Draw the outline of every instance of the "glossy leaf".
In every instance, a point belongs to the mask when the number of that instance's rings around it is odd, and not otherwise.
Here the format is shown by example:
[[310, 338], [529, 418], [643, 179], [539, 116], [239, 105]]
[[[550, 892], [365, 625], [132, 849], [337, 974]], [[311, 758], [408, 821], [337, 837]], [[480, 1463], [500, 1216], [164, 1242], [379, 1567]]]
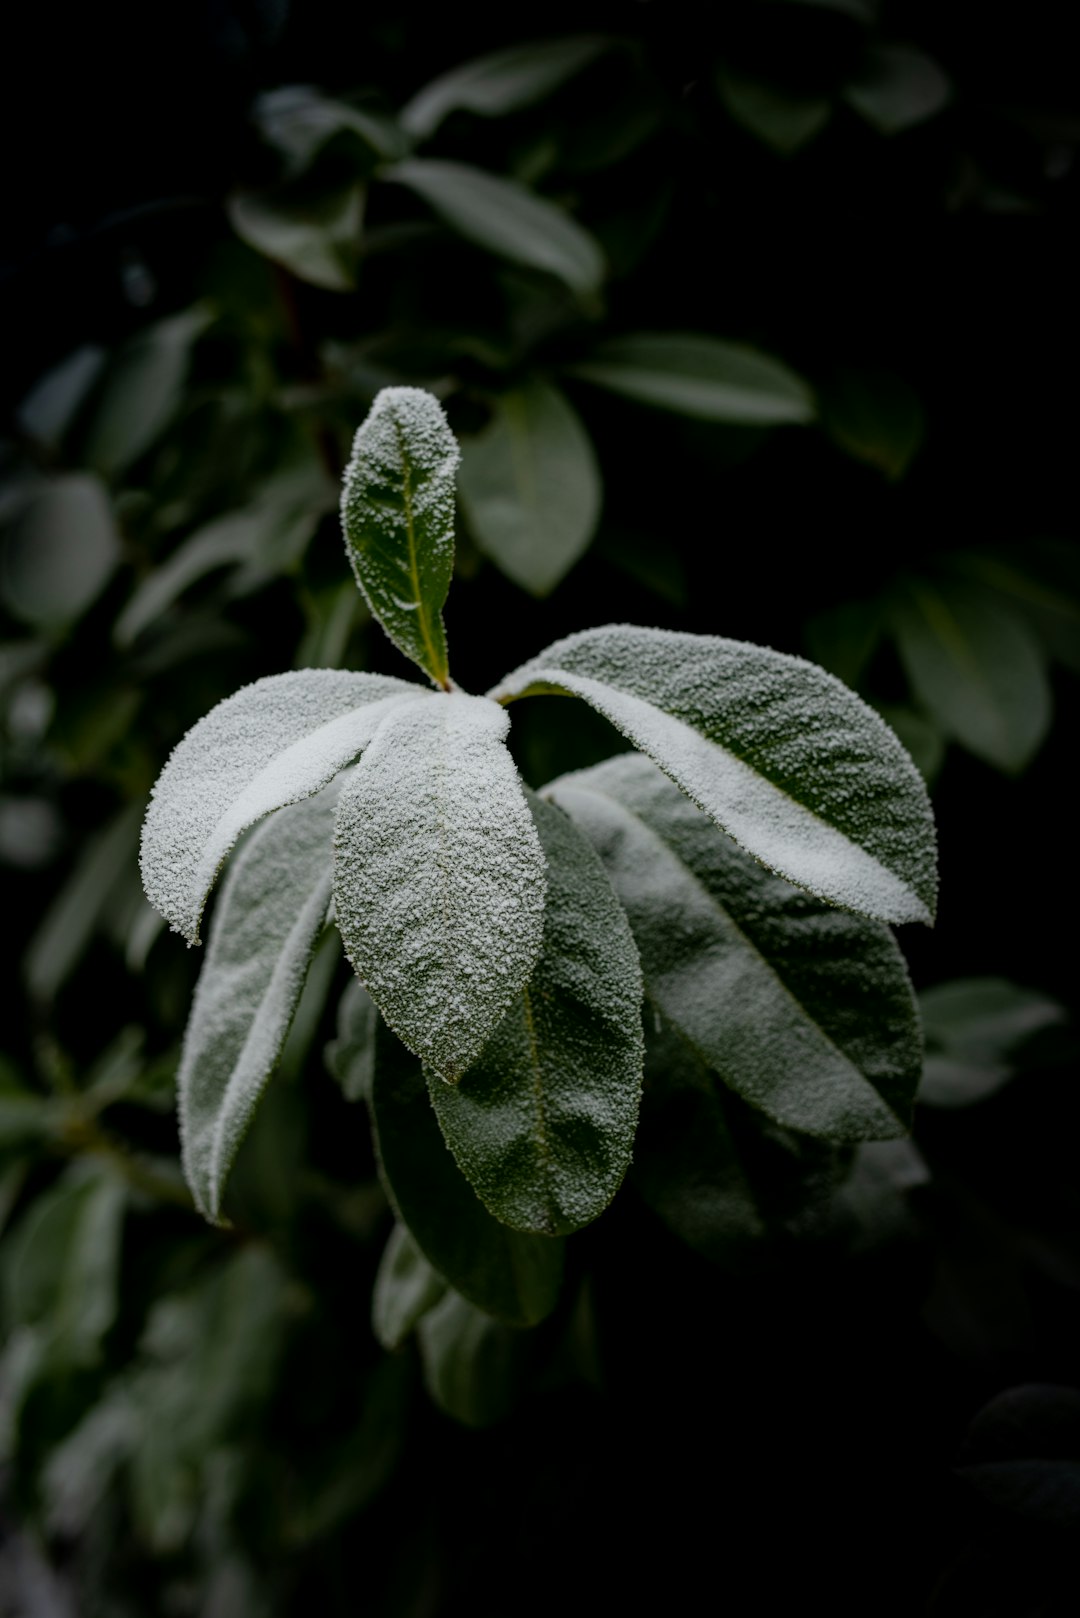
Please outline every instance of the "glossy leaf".
[[0, 597], [15, 616], [42, 629], [62, 627], [80, 617], [100, 595], [120, 559], [120, 541], [107, 493], [100, 480], [91, 474], [69, 473], [44, 481], [5, 535], [0, 556]]
[[602, 496], [601, 477], [592, 444], [581, 421], [560, 390], [546, 382], [535, 381], [495, 399], [491, 422], [481, 434], [464, 442], [459, 486], [466, 518], [475, 541], [511, 580], [540, 597], [551, 591], [589, 545], [598, 519]]
[[919, 998], [928, 1053], [918, 1099], [928, 1105], [951, 1108], [973, 1104], [997, 1092], [1015, 1071], [1022, 1047], [1034, 1036], [1065, 1021], [1065, 1008], [1045, 995], [998, 978], [981, 978], [952, 981], [924, 991]]
[[503, 1419], [513, 1409], [521, 1379], [522, 1362], [528, 1340], [499, 1323], [451, 1290], [419, 1323], [418, 1334], [425, 1385], [434, 1402], [450, 1417], [471, 1428], [485, 1428]]
[[897, 591], [892, 604], [892, 622], [902, 660], [916, 697], [945, 733], [981, 759], [1008, 773], [1018, 773], [1029, 763], [1048, 731], [1051, 715], [1051, 695], [1040, 647], [1026, 624], [979, 587], [946, 579], [910, 578]]
[[589, 359], [572, 367], [574, 375], [639, 402], [709, 421], [759, 426], [809, 422], [816, 413], [811, 390], [797, 375], [779, 361], [753, 349], [696, 334], [662, 333], [635, 335], [614, 339], [594, 349]]
[[587, 842], [561, 812], [535, 797], [530, 802], [549, 871], [542, 951], [530, 979], [470, 1071], [452, 1088], [432, 1074], [428, 1084], [441, 1127], [460, 1167], [488, 1209], [509, 1226], [550, 1235], [569, 1233], [599, 1216], [615, 1194], [629, 1165], [640, 1098], [643, 1054], [641, 1027], [641, 974], [634, 942], [608, 878]]
[[229, 221], [239, 237], [249, 246], [290, 271], [301, 280], [330, 291], [350, 292], [356, 283], [366, 188], [358, 181], [330, 190], [316, 190], [306, 183], [288, 182], [269, 192], [237, 192], [228, 201]]
[[818, 897], [877, 919], [896, 922], [932, 919], [936, 890], [934, 824], [924, 784], [898, 741], [874, 712], [830, 674], [798, 658], [744, 642], [629, 626], [609, 626], [566, 637], [508, 676], [492, 694], [504, 703], [529, 694], [560, 693], [583, 697], [654, 761], [743, 848], [778, 874]]
[[576, 36], [511, 46], [470, 61], [439, 76], [414, 96], [400, 112], [400, 125], [417, 141], [427, 140], [450, 113], [461, 109], [487, 117], [504, 115], [535, 104], [583, 69], [608, 46], [608, 41], [598, 36]]
[[427, 696], [392, 713], [341, 794], [335, 837], [335, 911], [348, 956], [389, 1023], [406, 1045], [443, 1076], [455, 1082], [477, 1057], [532, 970], [540, 950], [545, 888], [544, 858], [516, 769], [505, 746], [508, 718], [486, 699], [452, 693]]
[[601, 857], [635, 933], [649, 998], [727, 1086], [784, 1127], [829, 1140], [850, 1142], [905, 1134], [921, 1066], [921, 1043], [915, 1002], [902, 957], [887, 927], [813, 901], [739, 851], [661, 772], [639, 755], [627, 754], [553, 784], [546, 790], [588, 836]]
[[211, 322], [210, 310], [198, 305], [156, 323], [129, 340], [112, 360], [93, 406], [82, 450], [86, 462], [109, 477], [122, 472], [149, 449], [168, 425], [179, 406], [193, 344]]
[[812, 140], [828, 122], [832, 109], [828, 98], [797, 94], [777, 85], [758, 80], [726, 68], [721, 70], [718, 81], [721, 95], [731, 116], [751, 133], [781, 155], [791, 155]]
[[381, 1259], [374, 1285], [372, 1303], [372, 1323], [375, 1336], [384, 1348], [391, 1350], [399, 1348], [413, 1332], [421, 1319], [443, 1296], [447, 1289], [446, 1281], [427, 1261], [404, 1225], [396, 1222]]
[[579, 296], [595, 296], [605, 276], [604, 258], [596, 240], [564, 211], [517, 182], [462, 163], [430, 159], [411, 159], [383, 170], [381, 178], [406, 186], [424, 201], [449, 228], [476, 245], [500, 257], [555, 276]]
[[915, 47], [906, 44], [875, 42], [868, 45], [858, 71], [842, 92], [849, 105], [882, 134], [893, 135], [933, 117], [947, 105], [953, 93], [948, 76], [934, 59]]
[[455, 485], [460, 453], [441, 406], [431, 393], [415, 388], [383, 388], [355, 437], [350, 460], [345, 470], [341, 514], [348, 556], [364, 598], [395, 645], [443, 688], [449, 683], [447, 649], [441, 614], [453, 570], [454, 550]]
[[184, 1171], [199, 1209], [209, 1220], [220, 1220], [226, 1179], [266, 1084], [280, 1056], [328, 910], [331, 886], [331, 842], [338, 787], [336, 782], [322, 793], [278, 812], [260, 825], [234, 859], [215, 909], [206, 957], [196, 986], [177, 1078]]
[[531, 1325], [548, 1315], [556, 1303], [562, 1274], [563, 1243], [510, 1229], [485, 1209], [456, 1165], [440, 1133], [419, 1064], [381, 1023], [376, 1032], [372, 1111], [382, 1178], [398, 1215], [429, 1264], [476, 1307], [513, 1325]]
[[260, 679], [221, 702], [193, 727], [174, 749], [155, 786], [143, 828], [141, 862], [145, 891], [151, 902], [190, 943], [198, 943], [202, 910], [220, 867], [241, 833], [269, 812], [316, 793], [360, 753], [397, 702], [423, 700], [423, 689], [389, 677], [325, 670], [304, 670]]

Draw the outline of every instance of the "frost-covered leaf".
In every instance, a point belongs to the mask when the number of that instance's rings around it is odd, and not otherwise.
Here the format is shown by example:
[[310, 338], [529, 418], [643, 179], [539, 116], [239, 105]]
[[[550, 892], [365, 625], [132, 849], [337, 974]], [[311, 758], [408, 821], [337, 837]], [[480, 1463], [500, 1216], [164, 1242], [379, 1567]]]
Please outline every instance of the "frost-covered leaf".
[[546, 382], [535, 381], [497, 398], [490, 423], [479, 436], [465, 441], [459, 484], [465, 513], [476, 542], [515, 583], [541, 597], [553, 589], [587, 547], [598, 520], [602, 495], [601, 477], [592, 444], [577, 414], [559, 389]]
[[398, 648], [421, 667], [438, 686], [448, 686], [447, 644], [441, 614], [453, 570], [454, 548], [455, 482], [460, 454], [441, 405], [430, 393], [418, 388], [395, 387], [382, 389], [355, 437], [351, 458], [344, 472], [341, 514], [348, 555], [359, 586], [373, 613]]
[[446, 1294], [446, 1280], [430, 1265], [404, 1225], [396, 1222], [382, 1256], [374, 1284], [372, 1304], [372, 1323], [375, 1336], [384, 1348], [393, 1350], [401, 1346], [414, 1330], [421, 1319]]
[[529, 1340], [480, 1311], [451, 1289], [419, 1323], [418, 1334], [425, 1386], [435, 1402], [447, 1415], [469, 1427], [484, 1428], [504, 1418], [515, 1405]]
[[430, 1074], [429, 1087], [441, 1128], [461, 1168], [488, 1209], [509, 1226], [548, 1235], [567, 1234], [596, 1218], [613, 1198], [629, 1165], [640, 1098], [643, 1052], [641, 1025], [641, 973], [633, 939], [610, 882], [588, 843], [560, 811], [533, 797], [531, 805], [547, 864], [548, 882], [542, 949], [532, 975], [476, 1062], [455, 1087]]
[[153, 444], [173, 417], [179, 405], [193, 345], [212, 320], [210, 309], [197, 305], [151, 325], [124, 344], [110, 364], [93, 407], [81, 453], [87, 463], [110, 477], [121, 473]]
[[610, 43], [600, 36], [576, 36], [511, 46], [468, 62], [439, 76], [412, 97], [400, 114], [400, 124], [417, 141], [428, 139], [452, 111], [464, 110], [487, 117], [499, 116], [525, 108], [544, 98], [584, 68]]
[[833, 109], [828, 98], [797, 93], [725, 67], [718, 75], [718, 87], [728, 111], [736, 121], [775, 151], [785, 156], [792, 154], [813, 139], [828, 122]]
[[503, 258], [553, 275], [580, 296], [596, 295], [605, 276], [604, 256], [596, 240], [563, 210], [517, 182], [462, 163], [429, 159], [410, 159], [382, 171], [382, 179], [404, 185], [425, 201], [447, 226], [476, 245]]
[[998, 978], [954, 980], [923, 992], [920, 999], [927, 1053], [918, 1099], [930, 1105], [950, 1108], [973, 1104], [995, 1093], [1015, 1072], [1023, 1046], [1036, 1035], [1067, 1020], [1064, 1007], [1045, 995]]
[[289, 181], [269, 192], [239, 192], [229, 199], [228, 212], [231, 225], [241, 239], [258, 252], [280, 264], [302, 280], [328, 291], [350, 292], [356, 283], [365, 197], [365, 186], [358, 181], [330, 190], [313, 190], [308, 183]]
[[1051, 715], [1051, 695], [1041, 648], [1026, 623], [979, 586], [949, 579], [910, 578], [897, 588], [892, 605], [892, 621], [900, 653], [915, 695], [945, 733], [980, 758], [1006, 772], [1017, 773], [1029, 763], [1048, 731]]
[[617, 625], [581, 632], [557, 643], [510, 675], [490, 694], [504, 703], [529, 694], [560, 693], [583, 697], [664, 770], [691, 798], [756, 859], [814, 895], [874, 918], [895, 922], [932, 920], [936, 891], [936, 856], [932, 814], [924, 785], [913, 763], [880, 718], [835, 678], [806, 661], [750, 644], [713, 637]]
[[227, 1175], [286, 1038], [318, 937], [325, 923], [331, 893], [331, 849], [337, 782], [318, 795], [278, 812], [258, 827], [233, 861], [215, 909], [208, 947], [187, 1024], [178, 1076], [178, 1092], [184, 1171], [199, 1209], [208, 1219], [219, 1220]]
[[199, 924], [206, 898], [223, 861], [241, 833], [267, 813], [316, 793], [367, 746], [383, 718], [402, 700], [421, 700], [423, 689], [390, 677], [326, 670], [303, 670], [259, 679], [216, 706], [190, 730], [173, 751], [154, 788], [143, 829], [141, 864], [147, 898], [190, 943], [199, 942]]
[[15, 616], [42, 629], [63, 626], [78, 618], [99, 597], [120, 558], [120, 541], [106, 489], [94, 474], [67, 473], [43, 482], [4, 536], [0, 560], [0, 598]]
[[563, 1242], [512, 1230], [487, 1211], [457, 1167], [440, 1132], [419, 1064], [381, 1022], [376, 1034], [372, 1111], [381, 1173], [395, 1210], [423, 1255], [447, 1282], [479, 1309], [513, 1325], [532, 1325], [550, 1313], [556, 1303], [562, 1274]]
[[614, 339], [597, 347], [587, 361], [574, 365], [572, 374], [645, 404], [712, 421], [762, 426], [811, 421], [816, 413], [813, 397], [807, 385], [783, 363], [753, 349], [696, 334], [646, 333]]
[[455, 692], [433, 694], [393, 710], [346, 785], [340, 800], [335, 838], [335, 911], [349, 958], [389, 1023], [406, 1045], [443, 1076], [455, 1082], [477, 1057], [534, 967], [541, 943], [545, 884], [544, 858], [515, 767], [504, 744], [509, 721], [494, 703]]
[[932, 117], [947, 105], [953, 93], [949, 78], [934, 59], [913, 46], [896, 43], [875, 42], [868, 45], [858, 71], [842, 92], [849, 105], [882, 134], [893, 135]]
[[887, 927], [813, 900], [746, 856], [657, 769], [640, 755], [626, 754], [546, 788], [596, 846], [628, 917], [640, 952], [647, 995], [727, 1086], [784, 1127], [829, 1140], [854, 1141], [905, 1134], [921, 1066], [921, 1045], [915, 1001], [902, 957]]

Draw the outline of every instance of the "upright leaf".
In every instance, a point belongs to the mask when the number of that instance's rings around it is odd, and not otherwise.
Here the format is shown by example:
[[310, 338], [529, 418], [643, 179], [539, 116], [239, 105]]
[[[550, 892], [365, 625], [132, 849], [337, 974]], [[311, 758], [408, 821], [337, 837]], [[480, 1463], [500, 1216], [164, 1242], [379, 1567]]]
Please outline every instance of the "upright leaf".
[[448, 687], [447, 649], [441, 614], [453, 570], [455, 481], [460, 454], [439, 401], [421, 388], [383, 388], [356, 435], [344, 479], [341, 513], [348, 554], [358, 583], [372, 611], [397, 647], [427, 672], [436, 685]]
[[221, 702], [192, 728], [173, 751], [154, 788], [143, 829], [141, 863], [147, 898], [190, 943], [198, 943], [200, 918], [209, 891], [226, 856], [242, 832], [269, 812], [318, 792], [368, 744], [382, 720], [401, 699], [422, 699], [423, 690], [391, 677], [326, 670], [301, 670], [258, 680]]
[[596, 296], [606, 273], [603, 255], [595, 239], [560, 208], [514, 181], [462, 163], [430, 159], [411, 159], [383, 170], [381, 178], [406, 186], [424, 201], [453, 230], [476, 245], [503, 258], [553, 275], [580, 296]]
[[455, 1164], [437, 1125], [419, 1064], [381, 1023], [375, 1037], [374, 1081], [371, 1101], [381, 1175], [398, 1216], [428, 1263], [477, 1308], [513, 1325], [533, 1325], [554, 1309], [562, 1276], [563, 1244], [557, 1240], [512, 1230], [487, 1211]]
[[215, 909], [207, 953], [193, 999], [178, 1074], [178, 1092], [184, 1171], [199, 1209], [208, 1219], [219, 1220], [228, 1173], [286, 1038], [319, 934], [325, 924], [331, 891], [331, 843], [338, 784], [265, 820], [234, 859]]
[[921, 1042], [915, 1002], [902, 957], [887, 927], [813, 901], [741, 853], [662, 773], [639, 755], [627, 754], [555, 783], [548, 790], [597, 848], [628, 916], [640, 952], [648, 996], [726, 1085], [785, 1127], [833, 1141], [854, 1141], [902, 1135], [907, 1129], [921, 1066]]
[[504, 743], [508, 719], [488, 700], [454, 693], [429, 696], [393, 711], [341, 794], [335, 837], [335, 910], [349, 958], [389, 1023], [407, 1046], [449, 1080], [456, 1081], [477, 1057], [532, 970], [540, 950], [545, 890], [544, 858], [516, 770]]
[[430, 1077], [429, 1087], [442, 1130], [462, 1170], [492, 1214], [514, 1228], [553, 1235], [569, 1233], [596, 1218], [614, 1197], [630, 1161], [640, 1097], [643, 1054], [641, 1026], [641, 974], [633, 939], [607, 876], [585, 839], [558, 810], [536, 798], [530, 801], [549, 870], [542, 952], [531, 977], [476, 1063], [454, 1088]]
[[980, 587], [961, 581], [911, 578], [896, 591], [891, 614], [900, 654], [915, 694], [943, 731], [977, 756], [1004, 771], [1017, 774], [1029, 763], [1048, 731], [1051, 715], [1051, 694], [1040, 647], [1028, 625]]
[[100, 595], [120, 559], [120, 541], [107, 493], [99, 478], [88, 473], [69, 473], [44, 481], [5, 535], [0, 556], [0, 599], [20, 619], [45, 629], [67, 625], [82, 615]]
[[148, 450], [171, 420], [179, 404], [188, 368], [192, 346], [213, 318], [207, 308], [198, 305], [153, 324], [126, 342], [111, 362], [93, 406], [82, 451], [86, 462], [109, 477], [119, 474]]
[[882, 720], [834, 677], [799, 658], [731, 640], [626, 626], [609, 626], [568, 636], [507, 677], [492, 695], [504, 703], [529, 694], [572, 694], [584, 698], [655, 762], [741, 846], [781, 876], [831, 903], [886, 921], [931, 921], [936, 893], [934, 824], [924, 784], [911, 760]]
[[439, 76], [416, 94], [400, 112], [400, 124], [417, 141], [428, 139], [452, 111], [463, 110], [487, 117], [505, 115], [536, 103], [583, 69], [608, 46], [608, 41], [599, 36], [577, 36], [515, 45], [470, 61]]
[[541, 597], [553, 589], [587, 547], [599, 516], [602, 493], [601, 477], [592, 444], [577, 414], [559, 389], [545, 382], [535, 381], [497, 398], [490, 423], [480, 435], [464, 442], [460, 486], [466, 516], [475, 541], [515, 583]]
[[372, 1323], [376, 1338], [385, 1349], [398, 1349], [412, 1333], [421, 1319], [440, 1299], [446, 1291], [446, 1281], [428, 1262], [405, 1226], [396, 1222], [383, 1253], [375, 1280], [372, 1299]]
[[102, 925], [115, 891], [133, 867], [139, 832], [139, 806], [129, 803], [100, 831], [87, 840], [71, 874], [49, 906], [29, 944], [25, 959], [26, 978], [31, 993], [37, 1000], [51, 1000], [75, 968], [96, 929]]
[[762, 426], [808, 422], [816, 415], [813, 397], [807, 385], [780, 361], [746, 347], [695, 334], [639, 334], [611, 340], [594, 349], [589, 359], [573, 367], [573, 374], [636, 401], [710, 421]]

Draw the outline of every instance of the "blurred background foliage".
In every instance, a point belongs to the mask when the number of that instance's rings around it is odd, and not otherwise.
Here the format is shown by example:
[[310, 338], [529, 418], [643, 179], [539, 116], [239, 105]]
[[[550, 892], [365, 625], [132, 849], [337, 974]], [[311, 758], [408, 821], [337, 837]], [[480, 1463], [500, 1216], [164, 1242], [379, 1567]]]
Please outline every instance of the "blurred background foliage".
[[[0, 1064], [3, 1508], [0, 1613], [33, 1615], [439, 1614], [547, 1611], [573, 1576], [579, 1607], [753, 1595], [762, 1611], [814, 1595], [838, 1613], [1071, 1613], [1078, 1592], [1068, 1536], [1080, 1513], [1080, 1207], [1075, 1176], [1073, 795], [1080, 604], [1074, 482], [1077, 98], [1061, 7], [824, 0], [521, 7], [495, 23], [478, 12], [346, 8], [315, 0], [208, 0], [203, 6], [15, 8], [6, 16], [8, 191], [2, 253], [6, 412], [0, 440], [0, 824], [8, 988]], [[756, 640], [821, 661], [881, 709], [932, 784], [941, 838], [943, 910], [935, 933], [903, 939], [923, 1001], [928, 1057], [914, 1141], [837, 1154], [792, 1137], [764, 1144], [735, 1185], [714, 1142], [751, 1138], [690, 1075], [651, 1073], [634, 1176], [604, 1219], [572, 1240], [558, 1309], [532, 1332], [512, 1331], [450, 1293], [389, 1215], [349, 1046], [347, 971], [329, 943], [318, 957], [275, 1082], [238, 1164], [235, 1227], [214, 1232], [194, 1218], [178, 1170], [171, 1081], [198, 960], [167, 935], [140, 893], [135, 850], [148, 788], [183, 730], [241, 683], [295, 666], [406, 669], [371, 623], [345, 566], [335, 507], [348, 442], [381, 385], [433, 388], [463, 441], [458, 573], [447, 616], [455, 679], [474, 691], [567, 630], [619, 619]], [[532, 784], [614, 752], [618, 739], [588, 709], [515, 708], [517, 759]]]

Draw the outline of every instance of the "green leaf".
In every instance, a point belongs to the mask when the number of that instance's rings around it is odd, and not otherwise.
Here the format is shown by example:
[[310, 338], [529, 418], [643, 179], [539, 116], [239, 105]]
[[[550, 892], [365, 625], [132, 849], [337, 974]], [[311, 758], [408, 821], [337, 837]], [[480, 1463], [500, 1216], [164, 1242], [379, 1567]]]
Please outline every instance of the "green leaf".
[[901, 657], [916, 697], [944, 732], [986, 762], [1008, 773], [1018, 773], [1030, 762], [1050, 727], [1051, 696], [1041, 649], [1025, 623], [978, 586], [942, 579], [911, 578], [898, 585], [891, 606], [891, 619]]
[[857, 689], [881, 639], [883, 628], [881, 607], [877, 601], [856, 601], [841, 604], [811, 619], [804, 627], [805, 642], [812, 659], [853, 689]]
[[1073, 1387], [1030, 1383], [998, 1394], [978, 1412], [970, 1427], [961, 1450], [957, 1472], [998, 1509], [1057, 1529], [1074, 1528], [1080, 1520], [1080, 1393]]
[[728, 639], [625, 626], [609, 626], [566, 637], [508, 676], [492, 695], [504, 703], [529, 694], [570, 694], [584, 698], [655, 762], [744, 849], [787, 880], [828, 901], [883, 921], [931, 921], [937, 891], [933, 819], [924, 784], [912, 762], [878, 715], [832, 676], [802, 659]]
[[1006, 597], [1010, 606], [1020, 612], [1033, 628], [1049, 654], [1080, 674], [1080, 565], [1076, 545], [1062, 541], [1035, 539], [1025, 541], [1022, 547], [974, 553], [955, 553], [940, 558], [944, 566]]
[[559, 781], [547, 789], [597, 848], [629, 919], [640, 953], [648, 997], [727, 1086], [784, 1127], [842, 1143], [906, 1134], [922, 1062], [917, 1009], [902, 957], [888, 928], [816, 901], [777, 878], [737, 849], [658, 769], [638, 755], [628, 754]]
[[857, 73], [844, 89], [844, 98], [855, 111], [882, 134], [893, 135], [928, 119], [940, 112], [952, 98], [952, 84], [936, 60], [914, 47], [903, 44], [875, 42], [868, 45]]
[[585, 839], [558, 810], [532, 797], [531, 806], [549, 869], [542, 952], [530, 979], [474, 1065], [454, 1087], [429, 1074], [429, 1089], [441, 1127], [460, 1167], [487, 1208], [508, 1226], [548, 1235], [567, 1234], [594, 1220], [614, 1197], [629, 1165], [640, 1099], [643, 1052], [641, 1028], [641, 974], [633, 939], [607, 876]]
[[799, 94], [735, 71], [727, 66], [719, 71], [718, 80], [720, 93], [731, 116], [752, 134], [781, 155], [789, 156], [812, 140], [828, 122], [832, 109], [828, 98]]
[[909, 1205], [910, 1193], [928, 1184], [931, 1178], [928, 1166], [912, 1141], [904, 1139], [861, 1143], [858, 1147], [849, 1172], [834, 1201], [833, 1217], [842, 1231], [846, 1225], [849, 1251], [864, 1252], [914, 1233], [918, 1229]]
[[345, 469], [341, 513], [347, 553], [360, 588], [371, 610], [396, 646], [426, 672], [436, 685], [447, 688], [449, 679], [446, 641], [441, 616], [453, 569], [454, 549], [455, 482], [460, 454], [441, 405], [430, 393], [418, 388], [393, 387], [381, 390], [354, 440], [350, 461]]
[[39, 378], [19, 406], [18, 419], [23, 430], [39, 443], [53, 452], [58, 450], [87, 396], [99, 377], [106, 360], [106, 351], [95, 345], [82, 345]]
[[379, 1014], [373, 1000], [356, 978], [348, 983], [339, 1003], [337, 1018], [337, 1037], [326, 1047], [325, 1056], [328, 1068], [340, 1085], [346, 1101], [370, 1100], [374, 1074], [374, 1040]]
[[824, 392], [822, 400], [824, 423], [830, 436], [846, 453], [876, 467], [892, 480], [901, 479], [921, 445], [925, 434], [925, 420], [919, 396], [900, 378], [888, 372], [868, 370], [847, 370], [836, 375]]
[[253, 119], [262, 137], [288, 159], [290, 173], [297, 174], [308, 168], [328, 143], [343, 136], [352, 137], [354, 152], [358, 146], [368, 166], [373, 166], [380, 159], [392, 160], [403, 155], [407, 144], [396, 124], [386, 116], [332, 97], [310, 85], [288, 85], [257, 96], [252, 113]]
[[338, 787], [336, 782], [322, 793], [275, 814], [258, 827], [232, 863], [215, 910], [206, 957], [195, 991], [178, 1072], [178, 1092], [184, 1171], [199, 1210], [211, 1221], [220, 1221], [225, 1182], [263, 1091], [282, 1049], [329, 906], [331, 886], [330, 852]]
[[326, 670], [302, 670], [260, 679], [221, 702], [192, 728], [173, 751], [154, 788], [143, 829], [141, 863], [145, 891], [152, 905], [191, 943], [199, 943], [199, 925], [206, 898], [229, 851], [243, 831], [274, 810], [314, 794], [357, 757], [398, 702], [423, 700], [424, 689], [390, 677]]
[[82, 449], [84, 460], [110, 478], [123, 472], [153, 445], [173, 417], [180, 402], [194, 342], [209, 325], [212, 317], [209, 309], [197, 305], [154, 324], [125, 343], [110, 364], [93, 407]]
[[495, 1321], [452, 1290], [419, 1322], [418, 1333], [425, 1384], [431, 1397], [443, 1412], [468, 1427], [483, 1428], [502, 1420], [513, 1409], [520, 1386], [527, 1339]]
[[505, 746], [508, 717], [487, 699], [440, 692], [399, 708], [392, 713], [341, 793], [335, 836], [334, 910], [350, 961], [392, 1028], [410, 1049], [446, 1077], [455, 1081], [475, 1060], [532, 971], [541, 947], [545, 884], [544, 857], [515, 766]]
[[749, 425], [774, 425], [809, 422], [817, 411], [809, 387], [783, 363], [756, 350], [695, 334], [640, 334], [614, 339], [597, 347], [588, 360], [571, 368], [573, 374], [636, 401], [704, 420]]
[[500, 257], [555, 276], [580, 297], [595, 297], [606, 275], [603, 254], [595, 239], [561, 209], [518, 183], [466, 164], [432, 159], [410, 159], [382, 171], [381, 178], [408, 187], [432, 209], [447, 226], [472, 243]]
[[61, 627], [80, 617], [100, 595], [120, 559], [120, 542], [106, 490], [96, 475], [70, 472], [44, 482], [5, 535], [0, 560], [0, 594], [6, 607], [17, 617], [42, 629]]
[[546, 382], [534, 381], [495, 400], [491, 422], [479, 436], [464, 441], [460, 486], [465, 515], [477, 544], [511, 580], [540, 597], [555, 587], [588, 546], [598, 520], [602, 496], [600, 472], [588, 433], [561, 391]]
[[447, 1289], [447, 1282], [427, 1261], [404, 1224], [395, 1223], [381, 1260], [374, 1286], [372, 1304], [373, 1333], [384, 1348], [391, 1350], [401, 1347], [423, 1317], [443, 1296]]
[[427, 140], [452, 111], [463, 110], [487, 117], [504, 115], [533, 105], [573, 77], [610, 45], [606, 39], [596, 36], [577, 36], [512, 46], [466, 63], [440, 76], [417, 93], [400, 112], [400, 125], [417, 141]]
[[70, 876], [52, 902], [32, 938], [25, 959], [26, 980], [32, 996], [38, 1001], [50, 1002], [79, 962], [95, 930], [100, 926], [118, 885], [132, 868], [136, 852], [140, 812], [138, 804], [126, 805], [100, 832], [89, 838]]
[[937, 777], [944, 761], [946, 750], [946, 739], [934, 722], [913, 708], [904, 705], [874, 703], [876, 710], [898, 737], [929, 786]]
[[927, 1051], [924, 1073], [917, 1099], [930, 1105], [951, 1108], [969, 1105], [996, 1093], [1017, 1069], [1020, 1049], [1035, 1035], [1066, 1020], [1065, 1008], [1047, 996], [996, 977], [958, 980], [924, 991], [920, 999]]
[[512, 1230], [485, 1209], [454, 1162], [440, 1132], [419, 1065], [381, 1022], [376, 1033], [372, 1109], [381, 1174], [395, 1211], [426, 1259], [452, 1286], [478, 1308], [511, 1324], [532, 1325], [550, 1313], [556, 1303], [562, 1274], [563, 1242]]
[[289, 182], [265, 192], [238, 192], [228, 200], [228, 218], [237, 235], [252, 248], [292, 272], [299, 279], [326, 290], [344, 292], [355, 289], [366, 191], [359, 180], [333, 189], [316, 188], [305, 180]]

